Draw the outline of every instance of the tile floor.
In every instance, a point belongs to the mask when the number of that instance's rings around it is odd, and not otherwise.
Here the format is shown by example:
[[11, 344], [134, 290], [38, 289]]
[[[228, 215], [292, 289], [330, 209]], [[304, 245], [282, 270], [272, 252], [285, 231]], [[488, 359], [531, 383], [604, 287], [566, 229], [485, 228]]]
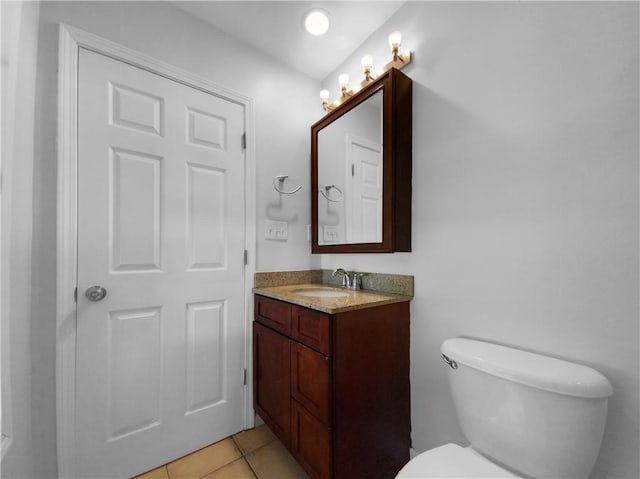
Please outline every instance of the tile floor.
[[135, 479], [308, 479], [308, 477], [286, 449], [264, 424], [253, 429], [241, 432], [172, 462], [136, 477]]

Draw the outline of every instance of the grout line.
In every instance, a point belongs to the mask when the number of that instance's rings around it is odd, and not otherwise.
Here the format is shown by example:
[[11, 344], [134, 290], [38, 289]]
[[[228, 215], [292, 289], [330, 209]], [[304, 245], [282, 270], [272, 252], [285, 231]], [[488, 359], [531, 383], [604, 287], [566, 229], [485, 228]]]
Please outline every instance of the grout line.
[[251, 451], [247, 453], [241, 448], [239, 443], [233, 435], [232, 438], [234, 442], [237, 446], [242, 455], [242, 457], [249, 467], [255, 479], [259, 479], [258, 475], [256, 471], [253, 467], [251, 463], [247, 458], [247, 455], [255, 451]]
[[236, 440], [235, 435], [232, 435], [231, 438], [243, 457], [245, 457], [245, 454], [238, 441]]
[[[249, 452], [248, 454], [253, 454], [262, 449], [273, 444], [274, 441], [270, 441], [266, 443], [265, 443]], [[264, 479], [258, 474], [258, 473], [254, 468], [249, 460], [245, 457], [245, 459], [252, 471], [256, 477], [256, 479]], [[265, 479], [274, 479], [272, 478], [266, 477]]]
[[231, 437], [233, 441], [236, 445], [242, 456], [241, 455], [242, 458], [248, 466], [252, 473], [255, 479], [259, 479], [257, 473], [254, 469], [251, 464], [246, 457], [247, 455], [236, 439], [234, 434]]
[[256, 479], [260, 479], [256, 471], [247, 458], [248, 455], [272, 443], [273, 439], [252, 451], [245, 453], [236, 439], [234, 434], [228, 437], [204, 447], [170, 462], [156, 468], [157, 469], [164, 468], [167, 478], [172, 479], [168, 466], [172, 462], [189, 457], [201, 450], [228, 439], [231, 439], [237, 449], [241, 454], [241, 456], [213, 470], [208, 472], [201, 477], [203, 477], [225, 467], [241, 458], [245, 461]]
[[234, 459], [206, 473], [202, 476], [199, 478], [201, 479], [206, 476], [220, 470], [221, 469], [231, 464], [239, 459], [244, 459], [244, 456], [242, 454], [242, 450], [238, 447], [236, 442], [233, 438], [233, 436], [229, 436], [206, 447], [209, 447], [215, 444], [217, 444], [227, 440], [231, 439], [232, 443], [236, 446], [236, 448], [241, 454], [241, 456]]
[[252, 465], [250, 461], [245, 457], [244, 458], [244, 459], [247, 463], [249, 467], [256, 479], [260, 479], [257, 472]]

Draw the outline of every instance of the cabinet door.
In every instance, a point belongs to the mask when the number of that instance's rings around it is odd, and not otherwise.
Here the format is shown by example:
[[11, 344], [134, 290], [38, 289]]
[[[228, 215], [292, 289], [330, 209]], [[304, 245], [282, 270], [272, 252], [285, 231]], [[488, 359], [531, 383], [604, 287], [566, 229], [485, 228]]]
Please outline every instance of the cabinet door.
[[291, 404], [292, 421], [291, 438], [291, 450], [294, 456], [310, 477], [312, 479], [329, 479], [331, 476], [331, 447], [330, 430], [296, 401], [292, 399]]
[[290, 444], [290, 420], [291, 416], [290, 395], [290, 340], [284, 336], [254, 321], [253, 326], [254, 360], [254, 407], [258, 413], [288, 448]]
[[291, 396], [328, 427], [330, 419], [330, 398], [331, 394], [330, 381], [330, 362], [329, 358], [299, 343], [291, 342]]

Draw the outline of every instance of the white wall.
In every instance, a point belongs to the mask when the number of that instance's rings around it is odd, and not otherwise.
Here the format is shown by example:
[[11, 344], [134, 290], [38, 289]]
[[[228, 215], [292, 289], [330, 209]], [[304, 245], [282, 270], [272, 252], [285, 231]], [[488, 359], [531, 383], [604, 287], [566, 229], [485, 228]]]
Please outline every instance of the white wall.
[[415, 298], [412, 303], [411, 360], [413, 443], [419, 451], [464, 438], [457, 425], [438, 348], [445, 338], [456, 336], [478, 337], [587, 364], [607, 375], [614, 387], [602, 450], [592, 478], [640, 478], [638, 462], [639, 352], [638, 269], [639, 3], [589, 2], [409, 2], [324, 82], [334, 92], [338, 74], [345, 70], [353, 80], [361, 78], [360, 57], [371, 52], [380, 64], [388, 61], [387, 33], [398, 28], [403, 34], [405, 47], [415, 51], [413, 63], [404, 70], [413, 80], [413, 253], [386, 255], [322, 255], [320, 266], [415, 275]]
[[[272, 177], [278, 174], [288, 174], [294, 183], [309, 184], [309, 126], [318, 107], [317, 95], [318, 83], [243, 45], [165, 2], [50, 2], [40, 4], [39, 32], [32, 32], [30, 49], [25, 52], [25, 59], [32, 59], [34, 68], [37, 42], [37, 70], [28, 75], [23, 98], [26, 114], [31, 101], [31, 118], [22, 130], [27, 155], [15, 161], [13, 215], [13, 233], [18, 239], [12, 243], [12, 263], [20, 273], [10, 287], [12, 297], [11, 342], [13, 373], [15, 442], [2, 466], [4, 478], [50, 478], [56, 476], [55, 355], [56, 171], [58, 24], [63, 22], [106, 38], [201, 76], [253, 99], [255, 115], [255, 157], [257, 172], [257, 217], [258, 233], [256, 270], [308, 269], [311, 262], [306, 234], [310, 201], [307, 187], [294, 197], [279, 198], [272, 186]], [[290, 238], [289, 242], [267, 242], [263, 240], [263, 221], [268, 215], [273, 219], [288, 219]], [[33, 94], [35, 80], [35, 129], [34, 133]]]
[[[54, 477], [55, 465], [55, 290], [56, 107], [57, 22], [65, 22], [209, 78], [255, 100], [258, 219], [257, 270], [303, 269], [313, 265], [416, 275], [416, 297], [412, 304], [412, 386], [414, 446], [421, 451], [450, 440], [461, 441], [437, 349], [444, 338], [461, 335], [485, 338], [578, 361], [595, 367], [611, 378], [614, 388], [603, 449], [593, 478], [638, 478], [638, 461], [638, 3], [408, 3], [344, 65], [354, 79], [359, 77], [359, 59], [366, 52], [387, 60], [386, 34], [395, 28], [403, 31], [406, 46], [416, 51], [414, 63], [405, 70], [414, 80], [414, 142], [413, 253], [386, 255], [310, 255], [306, 234], [309, 206], [309, 126], [319, 118], [318, 85], [162, 2], [42, 2], [40, 16], [34, 151], [29, 151], [31, 119], [20, 125], [26, 148], [14, 186], [12, 263], [20, 272], [12, 286], [12, 340], [14, 412], [15, 443], [2, 466], [3, 477]], [[290, 220], [288, 243], [262, 241], [263, 219]], [[276, 174], [290, 174], [291, 184], [306, 184], [297, 196], [279, 198], [270, 184]], [[328, 81], [333, 88], [341, 68]], [[34, 72], [24, 77], [27, 91]], [[34, 58], [33, 44], [23, 58]]]
[[39, 4], [30, 2], [1, 2], [3, 35], [2, 50], [3, 67], [2, 103], [2, 165], [3, 169], [2, 202], [2, 332], [3, 432], [10, 437], [9, 447], [3, 459], [1, 476], [6, 477], [36, 477], [35, 462], [30, 460], [34, 455], [36, 440], [33, 435], [34, 424], [30, 408], [33, 385], [31, 373], [31, 324], [29, 320], [31, 312], [32, 200], [32, 182], [34, 158], [33, 145], [36, 65], [37, 55]]

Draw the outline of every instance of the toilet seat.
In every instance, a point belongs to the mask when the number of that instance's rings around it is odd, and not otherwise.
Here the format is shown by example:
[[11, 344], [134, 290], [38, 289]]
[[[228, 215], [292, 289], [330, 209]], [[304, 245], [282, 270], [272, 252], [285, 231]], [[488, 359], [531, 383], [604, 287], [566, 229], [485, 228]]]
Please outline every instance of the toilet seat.
[[427, 451], [420, 454], [406, 464], [396, 477], [396, 479], [456, 478], [464, 479], [489, 478], [493, 479], [504, 478], [514, 478], [518, 477], [482, 456], [470, 448], [465, 448], [451, 443]]

